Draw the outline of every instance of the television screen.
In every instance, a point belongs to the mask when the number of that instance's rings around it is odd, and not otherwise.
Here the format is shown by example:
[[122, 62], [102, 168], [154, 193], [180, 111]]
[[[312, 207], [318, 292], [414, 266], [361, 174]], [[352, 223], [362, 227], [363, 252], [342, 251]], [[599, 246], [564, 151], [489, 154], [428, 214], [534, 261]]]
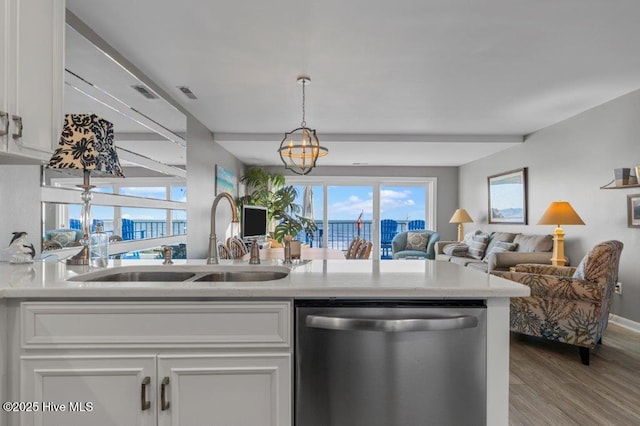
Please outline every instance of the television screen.
[[264, 239], [267, 234], [267, 207], [244, 205], [242, 209], [242, 239], [253, 238]]

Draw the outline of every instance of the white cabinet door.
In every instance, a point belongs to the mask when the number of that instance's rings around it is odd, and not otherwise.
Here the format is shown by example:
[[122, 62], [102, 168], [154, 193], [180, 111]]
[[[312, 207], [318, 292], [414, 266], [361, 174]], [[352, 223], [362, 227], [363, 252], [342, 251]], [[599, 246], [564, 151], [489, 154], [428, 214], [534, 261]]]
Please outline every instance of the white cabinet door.
[[156, 424], [156, 386], [155, 378], [156, 360], [155, 355], [143, 356], [112, 356], [21, 356], [21, 390], [20, 401], [26, 402], [30, 401], [39, 402], [38, 412], [21, 413], [20, 426], [43, 426], [109, 426], [120, 425], [135, 426], [139, 425], [150, 426]]
[[163, 426], [230, 426], [285, 426], [291, 424], [292, 413], [291, 356], [287, 353], [257, 353], [253, 354], [224, 354], [191, 356], [169, 355], [159, 355], [158, 360], [158, 382], [165, 382], [164, 398], [160, 387], [158, 425]]
[[57, 144], [63, 119], [63, 80], [64, 26], [65, 0], [6, 0], [8, 4], [8, 31], [5, 45], [7, 49], [7, 89], [9, 121], [10, 125], [6, 152], [39, 160], [48, 160]]
[[[8, 86], [7, 51], [8, 43], [7, 32], [3, 29], [0, 33], [0, 151], [7, 151], [7, 140], [9, 119], [8, 108]], [[8, 26], [7, 4], [8, 0], [0, 0], [0, 27], [4, 29]]]

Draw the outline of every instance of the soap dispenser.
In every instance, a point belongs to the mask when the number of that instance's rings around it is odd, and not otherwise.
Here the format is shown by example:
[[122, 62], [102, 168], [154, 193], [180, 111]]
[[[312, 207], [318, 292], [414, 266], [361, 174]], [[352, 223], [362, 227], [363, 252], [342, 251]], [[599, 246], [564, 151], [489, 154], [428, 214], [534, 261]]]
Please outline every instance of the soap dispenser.
[[98, 223], [95, 228], [95, 232], [91, 234], [89, 247], [90, 253], [90, 265], [96, 267], [106, 267], [108, 264], [108, 236], [104, 231], [102, 223]]

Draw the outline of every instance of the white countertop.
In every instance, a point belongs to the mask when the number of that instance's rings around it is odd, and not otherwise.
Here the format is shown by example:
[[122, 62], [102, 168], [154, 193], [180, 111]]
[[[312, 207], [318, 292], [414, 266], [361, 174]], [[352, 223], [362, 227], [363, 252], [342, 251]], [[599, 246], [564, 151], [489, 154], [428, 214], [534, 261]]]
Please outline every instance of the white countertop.
[[[48, 261], [29, 264], [0, 263], [0, 298], [196, 298], [205, 297], [236, 298], [240, 297], [309, 298], [343, 297], [358, 298], [496, 298], [529, 296], [528, 287], [495, 276], [447, 262], [431, 260], [311, 260], [295, 263], [287, 277], [275, 281], [255, 282], [101, 282], [67, 281], [80, 274], [102, 271], [106, 268], [94, 268], [83, 266], [68, 266], [61, 262]], [[174, 265], [161, 265], [161, 260], [111, 260], [108, 268], [153, 266], [170, 270], [193, 269], [200, 271], [215, 270], [217, 265], [206, 265], [205, 260], [176, 260]], [[282, 262], [277, 260], [263, 260], [260, 266], [248, 265], [248, 261], [221, 261], [220, 266], [226, 268], [250, 268], [282, 266]]]

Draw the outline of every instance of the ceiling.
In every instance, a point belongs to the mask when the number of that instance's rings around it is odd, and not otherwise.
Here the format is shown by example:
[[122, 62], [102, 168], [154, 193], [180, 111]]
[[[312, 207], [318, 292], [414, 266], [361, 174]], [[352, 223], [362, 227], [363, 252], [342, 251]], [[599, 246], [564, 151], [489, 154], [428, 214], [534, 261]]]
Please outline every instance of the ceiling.
[[[284, 132], [300, 126], [302, 87], [295, 82], [299, 75], [310, 75], [311, 83], [306, 89], [306, 121], [330, 152], [318, 165], [459, 165], [524, 142], [523, 136], [640, 88], [640, 3], [636, 0], [575, 0], [549, 1], [501, 0], [348, 0], [205, 1], [109, 0], [67, 0], [66, 7], [170, 94], [212, 131], [219, 143], [247, 164], [280, 164], [276, 151]], [[176, 88], [187, 85], [199, 98], [189, 101]]]

